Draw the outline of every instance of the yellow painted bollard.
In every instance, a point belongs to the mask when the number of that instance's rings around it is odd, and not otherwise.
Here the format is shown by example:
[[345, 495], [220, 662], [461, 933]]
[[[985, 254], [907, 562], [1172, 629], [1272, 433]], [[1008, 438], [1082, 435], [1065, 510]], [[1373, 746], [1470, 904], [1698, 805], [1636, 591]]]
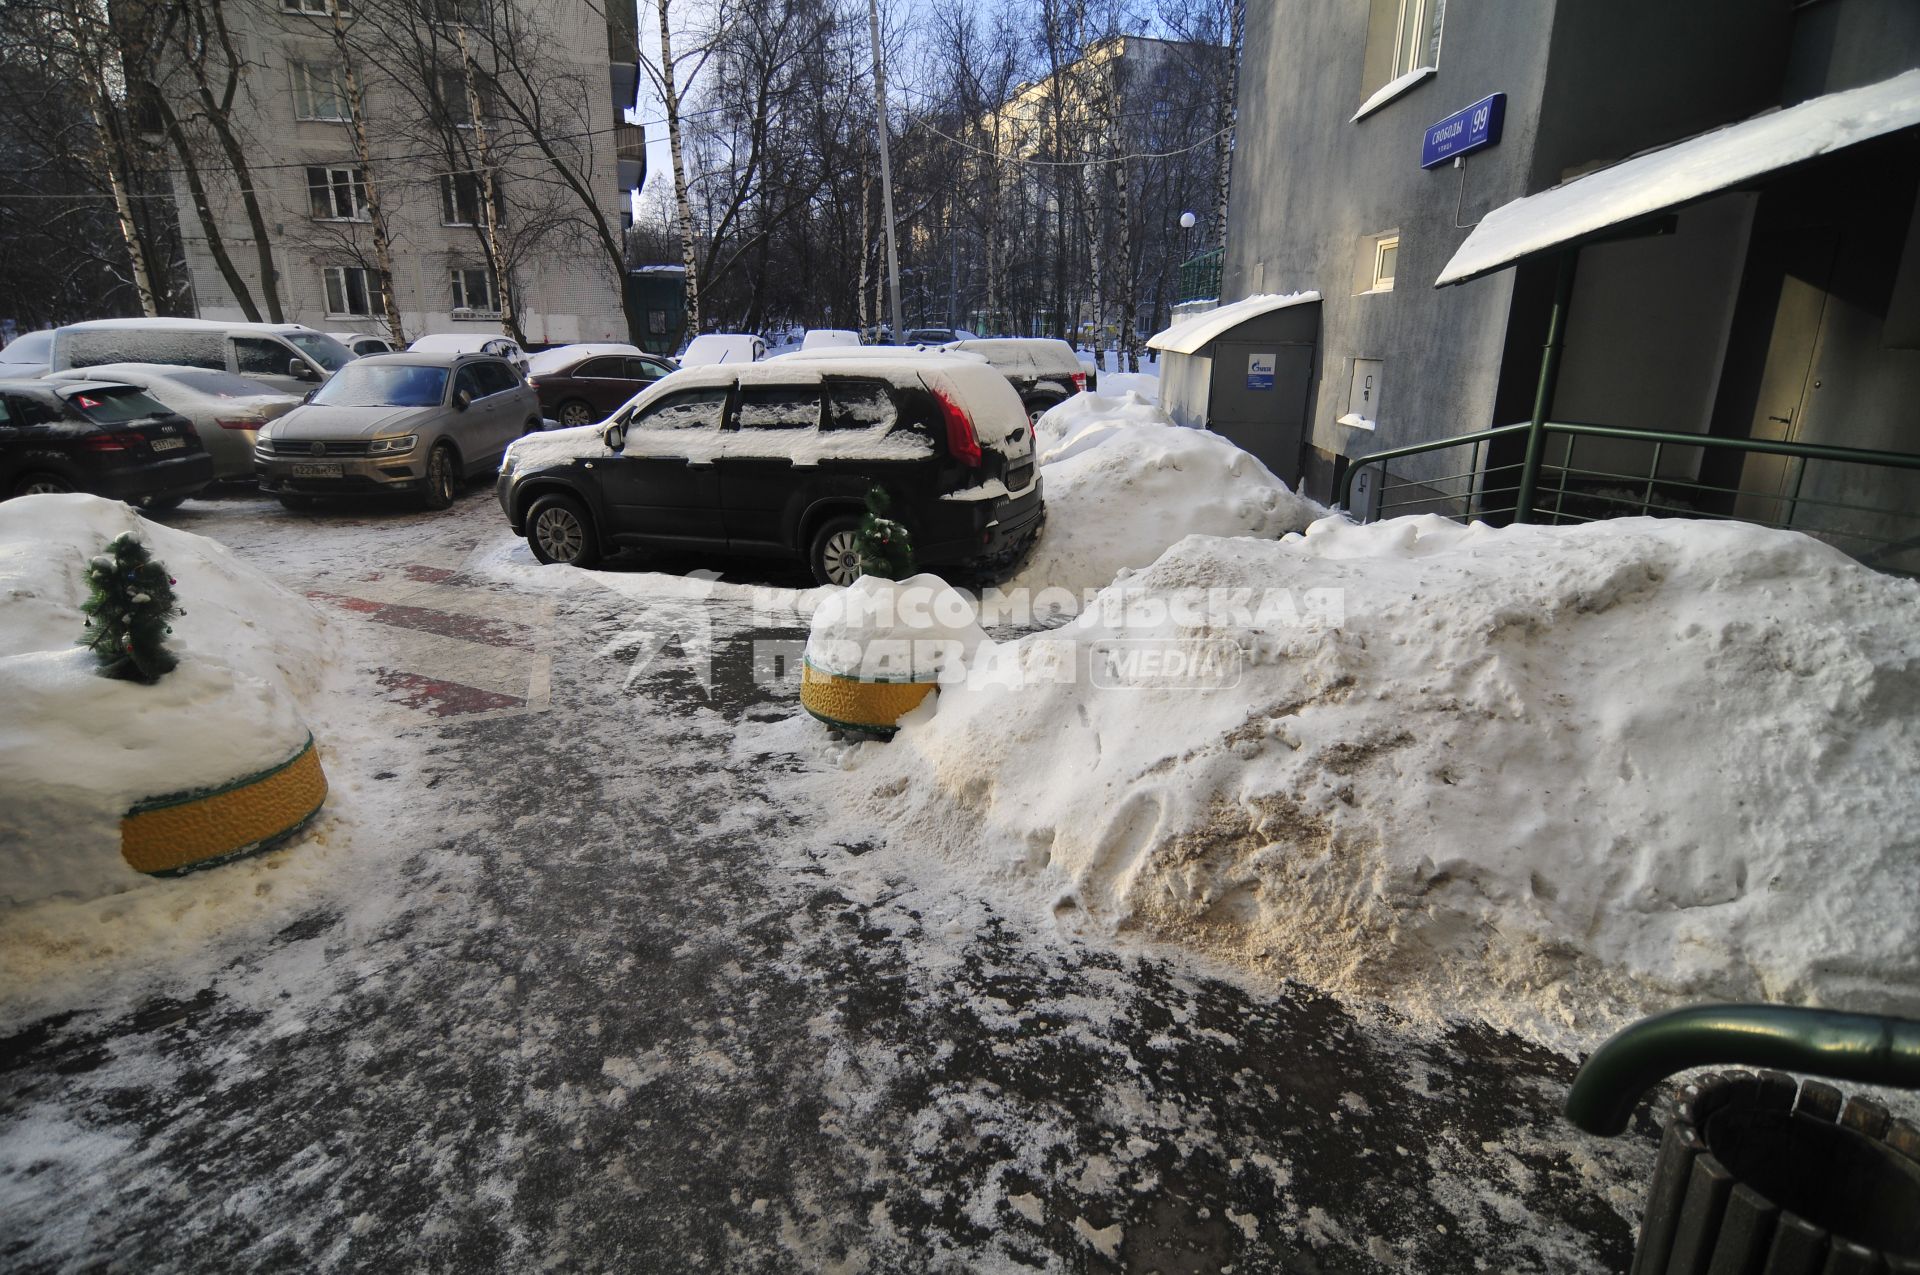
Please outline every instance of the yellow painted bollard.
[[329, 790], [311, 735], [299, 751], [281, 764], [215, 788], [193, 790], [148, 798], [136, 803], [122, 820], [122, 856], [135, 870], [154, 875], [176, 875], [265, 850], [293, 835], [318, 812]]
[[869, 680], [842, 676], [815, 668], [810, 662], [804, 662], [800, 702], [809, 714], [831, 726], [886, 737], [894, 735], [899, 718], [917, 708], [936, 687], [935, 681], [899, 681]]

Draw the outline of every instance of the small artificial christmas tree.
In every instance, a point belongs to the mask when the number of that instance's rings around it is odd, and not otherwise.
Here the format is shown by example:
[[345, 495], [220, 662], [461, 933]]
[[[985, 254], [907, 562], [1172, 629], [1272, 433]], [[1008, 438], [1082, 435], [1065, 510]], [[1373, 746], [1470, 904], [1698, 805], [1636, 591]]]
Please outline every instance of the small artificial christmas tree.
[[106, 552], [91, 559], [86, 574], [93, 592], [82, 608], [90, 618], [86, 622], [91, 633], [79, 640], [95, 652], [105, 676], [151, 684], [176, 667], [177, 661], [165, 645], [164, 635], [172, 631], [167, 619], [175, 614], [173, 580], [133, 532], [124, 532], [108, 543]]
[[891, 580], [899, 580], [914, 574], [913, 552], [908, 531], [903, 525], [885, 517], [891, 500], [882, 487], [874, 485], [866, 496], [867, 511], [859, 529], [855, 546], [863, 574]]

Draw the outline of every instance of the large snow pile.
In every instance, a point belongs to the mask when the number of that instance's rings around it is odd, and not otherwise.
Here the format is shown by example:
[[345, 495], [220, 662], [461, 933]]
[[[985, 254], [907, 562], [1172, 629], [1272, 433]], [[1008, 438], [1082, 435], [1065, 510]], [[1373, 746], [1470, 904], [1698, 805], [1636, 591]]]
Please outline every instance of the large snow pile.
[[[1575, 528], [1465, 527], [1431, 516], [1360, 526], [1330, 517], [1283, 541], [1189, 537], [1067, 627], [993, 647], [997, 675], [947, 688], [886, 747], [864, 746], [821, 782], [906, 846], [932, 849], [966, 872], [983, 870], [1071, 926], [1143, 931], [1284, 976], [1436, 1011], [1472, 1010], [1547, 1040], [1589, 1032], [1675, 1000], [1725, 997], [1920, 1011], [1920, 675], [1919, 584], [1876, 574], [1801, 535], [1730, 523], [1632, 519]], [[1183, 689], [1114, 643], [1218, 651], [1223, 639], [1244, 657], [1230, 689]]]
[[[310, 604], [240, 561], [214, 541], [146, 521], [124, 504], [78, 494], [29, 496], [0, 503], [0, 903], [24, 903], [61, 893], [89, 897], [124, 890], [144, 880], [119, 857], [119, 819], [137, 799], [221, 783], [285, 760], [307, 739], [299, 703], [316, 692], [336, 641]], [[180, 614], [168, 639], [180, 666], [152, 686], [101, 677], [92, 654], [80, 646], [86, 565], [114, 535], [134, 530], [175, 579]]]
[[1175, 542], [1192, 534], [1271, 538], [1302, 529], [1326, 510], [1292, 491], [1255, 458], [1218, 434], [1176, 426], [1158, 407], [1134, 392], [1115, 397], [1083, 392], [1048, 411], [1035, 426], [1048, 519], [1039, 542], [1023, 567], [1002, 588], [1064, 588], [1077, 594], [1108, 586], [1123, 569], [1147, 567]]

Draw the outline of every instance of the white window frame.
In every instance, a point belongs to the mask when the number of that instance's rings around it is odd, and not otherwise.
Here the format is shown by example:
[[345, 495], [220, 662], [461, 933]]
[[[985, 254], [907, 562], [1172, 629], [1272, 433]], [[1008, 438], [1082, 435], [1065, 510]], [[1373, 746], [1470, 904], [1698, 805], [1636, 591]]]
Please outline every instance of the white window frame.
[[[349, 121], [348, 107], [340, 68], [334, 64], [293, 60], [290, 65], [295, 116], [297, 120], [338, 123]], [[322, 93], [327, 97], [327, 106], [335, 114], [320, 114]]]
[[1387, 292], [1393, 290], [1395, 274], [1382, 274], [1382, 267], [1388, 250], [1393, 250], [1395, 261], [1394, 269], [1397, 273], [1397, 258], [1400, 245], [1400, 234], [1378, 236], [1372, 242], [1372, 259], [1369, 292]]
[[351, 0], [281, 0], [281, 8], [284, 12], [310, 16], [330, 17], [336, 8], [343, 14], [352, 12]]
[[[310, 220], [325, 222], [353, 222], [362, 223], [370, 221], [370, 212], [366, 202], [366, 174], [364, 168], [311, 165], [306, 168]], [[313, 192], [316, 188], [313, 178], [316, 173], [324, 174], [322, 184], [332, 215], [322, 216], [314, 214], [312, 208]], [[340, 199], [343, 189], [349, 208], [344, 214], [341, 210]]]
[[[1428, 56], [1431, 43], [1431, 26], [1430, 11], [1432, 0], [1400, 0], [1400, 11], [1396, 25], [1391, 81], [1409, 74], [1432, 64]], [[1408, 39], [1410, 28], [1413, 33], [1413, 40]]]
[[[323, 296], [328, 318], [372, 318], [380, 298], [377, 278], [374, 271], [366, 267], [350, 266], [327, 266], [322, 269]], [[361, 288], [367, 309], [360, 313], [350, 309], [351, 299], [347, 282], [349, 275], [360, 275]], [[342, 308], [335, 309], [336, 285]]]
[[[483, 216], [484, 184], [478, 172], [444, 173], [441, 178], [442, 198], [442, 225], [452, 227], [474, 227]], [[458, 183], [461, 178], [469, 178], [473, 183], [473, 209], [474, 219], [463, 219], [458, 199]]]
[[[449, 271], [451, 302], [450, 309], [456, 313], [455, 317], [491, 318], [499, 316], [499, 304], [490, 273], [485, 266], [473, 267], [454, 266]], [[468, 282], [477, 275], [482, 291], [481, 299], [485, 305], [474, 305]]]

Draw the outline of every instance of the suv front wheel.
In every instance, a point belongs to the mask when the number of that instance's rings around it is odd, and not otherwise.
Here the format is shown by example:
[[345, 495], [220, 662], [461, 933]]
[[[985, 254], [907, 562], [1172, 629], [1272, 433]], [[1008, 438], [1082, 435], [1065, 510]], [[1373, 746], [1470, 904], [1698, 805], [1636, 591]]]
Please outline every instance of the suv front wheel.
[[828, 519], [815, 532], [810, 545], [808, 562], [817, 583], [823, 585], [850, 585], [862, 574], [860, 558], [857, 547], [860, 518], [853, 516], [841, 516]]
[[538, 498], [529, 511], [526, 526], [529, 545], [536, 558], [543, 563], [588, 567], [599, 559], [599, 549], [589, 517], [579, 502], [568, 496], [554, 494]]

